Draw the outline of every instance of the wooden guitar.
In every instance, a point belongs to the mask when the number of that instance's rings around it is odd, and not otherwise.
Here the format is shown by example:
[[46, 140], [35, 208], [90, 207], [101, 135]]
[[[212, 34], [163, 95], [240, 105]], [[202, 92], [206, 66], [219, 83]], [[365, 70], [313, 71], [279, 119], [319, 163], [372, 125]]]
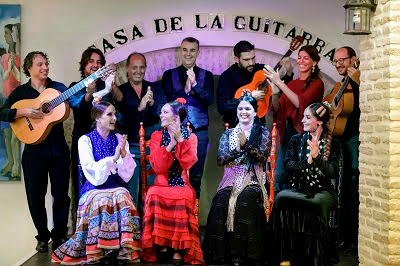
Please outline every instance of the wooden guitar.
[[36, 99], [26, 99], [18, 101], [11, 106], [11, 108], [16, 109], [31, 108], [39, 110], [43, 112], [44, 116], [40, 119], [24, 117], [17, 118], [15, 121], [10, 123], [11, 128], [18, 139], [22, 142], [28, 144], [39, 144], [46, 138], [53, 125], [64, 121], [68, 118], [70, 111], [68, 104], [65, 101], [71, 96], [85, 87], [93, 81], [99, 78], [102, 78], [116, 71], [116, 68], [114, 64], [110, 64], [101, 68], [86, 78], [62, 93], [52, 88], [46, 88]]
[[[347, 118], [353, 110], [354, 106], [354, 96], [352, 88], [349, 84], [350, 79], [349, 76], [346, 76], [343, 82], [337, 82], [334, 87], [331, 93], [324, 97], [323, 102], [330, 103], [331, 117], [327, 125], [329, 130], [333, 136], [342, 136], [344, 132], [347, 122]], [[359, 61], [358, 58], [353, 67], [357, 69], [359, 66]]]
[[[272, 89], [269, 85], [266, 77], [263, 70], [258, 70], [254, 75], [252, 81], [248, 84], [241, 87], [237, 90], [234, 96], [235, 99], [239, 99], [243, 94], [244, 89], [250, 92], [257, 89], [265, 91], [265, 96], [263, 100], [258, 100], [258, 105], [257, 116], [260, 118], [266, 115], [268, 111], [269, 107], [269, 101], [272, 94]], [[303, 38], [299, 35], [292, 39], [289, 49], [282, 57], [274, 68], [275, 71], [281, 66], [280, 62], [283, 58], [288, 57], [292, 54], [292, 52], [298, 49], [303, 42]]]

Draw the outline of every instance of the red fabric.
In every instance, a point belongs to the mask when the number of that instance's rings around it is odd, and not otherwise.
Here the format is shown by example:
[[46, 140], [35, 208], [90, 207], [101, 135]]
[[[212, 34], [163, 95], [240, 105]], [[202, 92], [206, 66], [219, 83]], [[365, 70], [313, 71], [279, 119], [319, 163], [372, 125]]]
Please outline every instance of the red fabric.
[[313, 80], [305, 90], [303, 88], [305, 84], [305, 80], [294, 80], [288, 83], [288, 87], [295, 93], [298, 95], [299, 102], [299, 106], [297, 109], [294, 105], [284, 93], [279, 100], [279, 107], [275, 121], [276, 121], [278, 129], [281, 139], [281, 144], [284, 137], [285, 132], [286, 128], [286, 119], [290, 119], [296, 131], [300, 133], [304, 133], [302, 121], [304, 110], [311, 104], [317, 102], [321, 102], [323, 97], [324, 91], [324, 85], [321, 79], [317, 78], [318, 79]]
[[192, 264], [203, 264], [203, 254], [200, 245], [200, 240], [198, 228], [198, 222], [194, 214], [195, 206], [195, 193], [189, 182], [187, 172], [190, 168], [197, 160], [197, 137], [192, 133], [189, 139], [177, 144], [175, 155], [179, 162], [182, 169], [182, 176], [186, 184], [184, 187], [177, 186], [173, 187], [168, 186], [168, 170], [172, 163], [174, 154], [166, 151], [165, 147], [161, 147], [161, 131], [152, 133], [150, 151], [150, 162], [157, 175], [154, 185], [150, 187], [147, 193], [145, 204], [145, 211], [143, 219], [143, 229], [141, 241], [142, 248], [141, 259], [144, 261], [157, 262], [155, 245], [166, 246], [179, 250], [185, 250], [184, 262]]

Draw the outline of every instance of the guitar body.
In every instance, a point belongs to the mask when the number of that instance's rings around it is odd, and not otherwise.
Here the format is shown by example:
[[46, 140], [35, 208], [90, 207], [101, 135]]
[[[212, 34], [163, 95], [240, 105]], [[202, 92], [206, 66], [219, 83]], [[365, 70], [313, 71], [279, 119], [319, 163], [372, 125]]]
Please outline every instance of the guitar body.
[[[235, 99], [239, 99], [242, 95], [244, 90], [248, 90], [250, 93], [255, 90], [266, 81], [266, 77], [263, 70], [258, 70], [254, 75], [252, 81], [248, 84], [241, 87], [237, 90], [234, 96]], [[265, 96], [263, 100], [261, 100], [257, 101], [258, 108], [257, 112], [257, 116], [260, 118], [266, 115], [268, 111], [269, 107], [269, 103], [270, 97], [272, 94], [272, 90], [270, 86], [268, 85], [265, 90]]]
[[[70, 108], [64, 101], [46, 114], [46, 111], [44, 117], [39, 119], [23, 117], [17, 119], [13, 122], [10, 123], [11, 128], [18, 139], [22, 142], [28, 144], [39, 144], [46, 138], [54, 124], [60, 123], [66, 120], [70, 113]], [[21, 109], [26, 108], [42, 109], [42, 105], [62, 94], [57, 90], [50, 88], [46, 88], [36, 99], [27, 99], [21, 100], [13, 104], [11, 108]]]
[[330, 108], [332, 115], [329, 121], [328, 126], [329, 131], [332, 132], [332, 136], [339, 136], [343, 135], [346, 125], [347, 121], [347, 117], [350, 115], [353, 110], [354, 106], [354, 95], [351, 86], [347, 86], [343, 92], [343, 94], [337, 105], [334, 100], [342, 85], [340, 82], [337, 82], [334, 87], [331, 93], [323, 98], [323, 102], [327, 101], [327, 102], [331, 104], [331, 108]]

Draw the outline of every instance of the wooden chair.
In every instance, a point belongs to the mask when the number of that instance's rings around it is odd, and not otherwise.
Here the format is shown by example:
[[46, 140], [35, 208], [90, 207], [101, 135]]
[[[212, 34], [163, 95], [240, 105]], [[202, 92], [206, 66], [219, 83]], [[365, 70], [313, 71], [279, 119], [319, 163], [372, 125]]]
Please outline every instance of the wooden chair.
[[[156, 174], [152, 168], [147, 169], [147, 165], [149, 162], [149, 155], [146, 154], [146, 150], [150, 145], [150, 140], [145, 141], [145, 130], [143, 126], [143, 122], [140, 122], [139, 137], [140, 137], [139, 141], [140, 161], [140, 166], [141, 170], [140, 174], [141, 190], [142, 191], [141, 195], [143, 204], [145, 203], [145, 201], [148, 189], [147, 180], [149, 175], [154, 175]], [[195, 199], [195, 215], [198, 221], [199, 205], [199, 199]], [[188, 122], [186, 126], [189, 131], [190, 129], [190, 125]], [[188, 178], [189, 176], [189, 169], [187, 172]]]
[[[274, 190], [276, 171], [277, 148], [277, 135], [278, 133], [277, 128], [277, 124], [273, 122], [273, 127], [271, 133], [272, 141], [270, 155], [268, 158], [267, 163], [266, 173], [268, 178], [269, 188], [269, 197], [267, 201], [266, 217], [268, 222], [274, 203], [274, 194], [275, 190]], [[229, 124], [225, 122], [225, 129], [228, 130]]]

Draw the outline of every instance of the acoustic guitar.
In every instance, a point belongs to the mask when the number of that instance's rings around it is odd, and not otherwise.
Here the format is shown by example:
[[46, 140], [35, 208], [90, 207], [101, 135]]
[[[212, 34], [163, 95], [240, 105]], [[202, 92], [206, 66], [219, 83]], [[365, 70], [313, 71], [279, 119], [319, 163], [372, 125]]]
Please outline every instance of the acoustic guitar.
[[110, 64], [101, 68], [86, 78], [62, 93], [55, 89], [51, 88], [45, 89], [36, 99], [25, 99], [16, 102], [10, 107], [14, 109], [32, 108], [43, 111], [44, 116], [39, 119], [26, 117], [26, 116], [15, 119], [15, 121], [10, 123], [11, 128], [18, 139], [22, 142], [28, 144], [40, 144], [47, 136], [54, 124], [63, 122], [68, 118], [70, 111], [68, 104], [65, 101], [71, 96], [82, 89], [88, 86], [90, 83], [99, 78], [103, 78], [116, 71], [116, 67], [114, 64]]
[[[237, 90], [234, 96], [235, 99], [239, 99], [243, 95], [243, 91], [246, 90], [250, 92], [257, 89], [265, 91], [265, 96], [263, 100], [259, 100], [257, 103], [258, 105], [257, 116], [260, 118], [266, 115], [268, 111], [269, 107], [269, 101], [272, 94], [272, 89], [269, 85], [267, 79], [263, 70], [258, 70], [254, 75], [252, 81], [248, 84], [241, 87]], [[292, 39], [289, 49], [282, 57], [274, 68], [276, 70], [281, 67], [280, 62], [283, 58], [288, 57], [292, 54], [292, 52], [298, 49], [303, 42], [302, 36], [298, 35]]]
[[[353, 110], [354, 106], [354, 96], [352, 88], [349, 84], [350, 78], [349, 76], [346, 76], [343, 82], [337, 82], [334, 87], [331, 93], [324, 97], [323, 102], [326, 102], [330, 105], [331, 115], [330, 119], [327, 125], [329, 131], [331, 132], [332, 136], [342, 136], [344, 132], [347, 122], [347, 118]], [[359, 66], [359, 58], [352, 66], [357, 69]]]

